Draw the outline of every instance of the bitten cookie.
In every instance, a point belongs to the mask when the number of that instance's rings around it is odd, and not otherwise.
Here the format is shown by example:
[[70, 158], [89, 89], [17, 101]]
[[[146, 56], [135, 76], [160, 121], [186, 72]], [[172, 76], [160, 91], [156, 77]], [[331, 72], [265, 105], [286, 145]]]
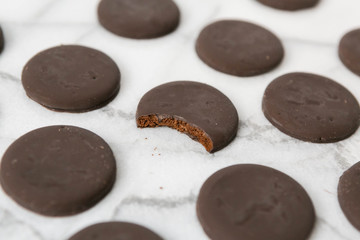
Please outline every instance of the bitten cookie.
[[137, 126], [141, 128], [150, 127], [168, 126], [186, 134], [203, 145], [208, 152], [215, 152], [227, 146], [236, 136], [238, 125], [238, 115], [234, 105], [225, 95], [216, 89], [208, 85], [196, 82], [188, 81], [177, 81], [164, 84], [154, 88], [145, 94], [139, 102], [136, 116]]

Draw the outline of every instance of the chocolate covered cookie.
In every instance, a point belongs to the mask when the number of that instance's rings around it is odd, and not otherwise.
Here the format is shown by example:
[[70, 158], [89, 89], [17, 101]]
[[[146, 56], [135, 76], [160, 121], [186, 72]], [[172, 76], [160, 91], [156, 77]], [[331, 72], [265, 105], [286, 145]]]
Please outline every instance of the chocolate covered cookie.
[[200, 142], [204, 146], [208, 152], [215, 152], [227, 146], [236, 136], [238, 125], [238, 114], [232, 102], [222, 93], [216, 89], [208, 85], [200, 83], [188, 81], [177, 81], [164, 84], [154, 88], [145, 94], [139, 102], [136, 115], [137, 126], [141, 128], [150, 127], [168, 126], [188, 135], [193, 139]]
[[111, 189], [115, 180], [116, 172], [116, 163], [111, 149], [103, 139], [88, 130], [71, 126], [50, 126], [31, 131], [18, 139], [7, 149], [1, 161], [0, 180], [3, 189], [12, 199], [25, 208], [40, 214], [48, 216], [63, 216], [72, 215], [83, 211], [93, 206], [103, 198]]
[[139, 225], [125, 222], [104, 222], [106, 223], [101, 223], [93, 225], [82, 230], [70, 238], [69, 240], [162, 240], [162, 238], [153, 232], [146, 228]]
[[207, 179], [200, 191], [197, 202], [197, 214], [200, 222], [204, 230], [211, 240], [236, 240], [240, 239], [263, 240], [306, 240], [310, 234], [314, 225], [315, 217], [314, 209], [311, 200], [305, 190], [294, 180], [285, 174], [274, 169], [259, 165], [243, 164], [225, 168], [217, 172]]
[[1, 53], [4, 47], [4, 40], [3, 33], [1, 27], [0, 28], [0, 53]]
[[77, 112], [83, 112], [99, 108], [105, 105], [117, 96], [120, 86], [120, 72], [116, 64], [113, 60], [103, 53], [94, 49], [76, 45], [65, 45], [48, 49], [37, 54], [25, 65], [22, 75], [22, 84], [28, 96], [35, 101], [48, 108], [56, 111]]
[[248, 22], [232, 20], [224, 20], [210, 24], [201, 31], [196, 43], [196, 51], [201, 60], [211, 67], [219, 71], [229, 74], [239, 76], [252, 76], [261, 74], [269, 71], [275, 68], [281, 61], [284, 55], [284, 50], [281, 42], [274, 34], [262, 27]]
[[179, 24], [180, 18], [180, 13], [176, 4], [171, 0], [102, 0], [98, 7], [98, 19], [102, 26], [111, 32], [117, 35], [129, 38], [140, 39], [147, 39], [161, 37], [175, 30]]
[[360, 201], [360, 162], [358, 162], [345, 172], [341, 177], [339, 181], [338, 190], [338, 197], [341, 208], [345, 215], [352, 225], [360, 231], [360, 209], [359, 205]]
[[327, 78], [317, 75], [306, 73], [291, 73], [279, 77], [269, 84], [265, 91], [262, 104], [263, 111], [265, 116], [273, 125], [286, 134], [298, 139], [318, 143], [328, 143], [342, 140], [352, 135], [359, 128], [360, 113], [359, 104], [353, 95], [345, 88], [339, 84]]
[[344, 65], [350, 70], [354, 73], [360, 76], [360, 29], [356, 29], [346, 34], [341, 40], [339, 46], [339, 56]]
[[259, 2], [270, 7], [282, 10], [293, 11], [300, 10], [313, 7], [318, 4], [319, 0], [256, 0]]

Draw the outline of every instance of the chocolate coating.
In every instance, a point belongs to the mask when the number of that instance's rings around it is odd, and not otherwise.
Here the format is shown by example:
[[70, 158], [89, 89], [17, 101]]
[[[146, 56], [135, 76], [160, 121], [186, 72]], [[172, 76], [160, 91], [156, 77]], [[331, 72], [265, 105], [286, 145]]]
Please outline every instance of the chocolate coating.
[[103, 139], [88, 130], [71, 126], [50, 126], [31, 131], [18, 139], [7, 149], [1, 161], [0, 180], [3, 189], [12, 199], [25, 208], [40, 214], [48, 216], [61, 216], [72, 215], [83, 211], [93, 206], [103, 198], [111, 189], [115, 180], [116, 172], [116, 163], [111, 149]]
[[339, 46], [339, 56], [344, 65], [350, 70], [354, 73], [360, 76], [360, 29], [356, 29], [346, 34], [341, 40]]
[[94, 49], [75, 45], [66, 45], [48, 49], [37, 54], [25, 65], [22, 75], [22, 84], [28, 96], [35, 101], [48, 108], [53, 110], [71, 112], [82, 112], [91, 110], [102, 107], [116, 97], [120, 87], [120, 72], [117, 66], [113, 60], [103, 53]]
[[286, 134], [298, 139], [318, 143], [328, 143], [342, 140], [352, 135], [359, 128], [360, 111], [358, 102], [352, 94], [345, 88], [339, 84], [327, 78], [317, 75], [306, 73], [290, 73], [279, 77], [270, 83], [265, 91], [262, 104], [264, 115], [273, 125]]
[[259, 2], [270, 7], [282, 10], [293, 11], [300, 10], [313, 7], [317, 5], [319, 2], [319, 0], [256, 0]]
[[226, 146], [233, 140], [236, 135], [238, 126], [238, 114], [232, 102], [222, 93], [216, 89], [208, 85], [196, 82], [186, 81], [176, 81], [161, 85], [152, 89], [143, 96], [138, 105], [136, 117], [138, 127], [147, 127], [168, 126], [176, 129], [179, 131], [187, 133], [190, 137], [202, 143], [209, 152], [214, 152], [219, 150]]
[[146, 228], [139, 225], [134, 224], [125, 222], [104, 222], [106, 223], [101, 223], [93, 225], [84, 229], [73, 236], [68, 240], [163, 240], [158, 235]]
[[314, 224], [315, 216], [314, 209], [311, 200], [304, 189], [295, 181], [285, 174], [274, 169], [259, 165], [243, 164], [225, 168], [217, 172], [207, 179], [200, 191], [197, 202], [197, 213], [200, 223], [211, 240], [237, 240], [241, 239], [262, 240], [303, 240], [307, 239], [311, 232]]
[[0, 28], [0, 53], [1, 53], [4, 47], [4, 40], [3, 33], [1, 27]]
[[196, 51], [201, 60], [211, 67], [219, 71], [229, 74], [239, 76], [249, 76], [258, 75], [269, 71], [275, 68], [281, 61], [284, 55], [284, 50], [281, 42], [273, 33], [257, 25], [248, 22], [232, 20], [224, 20], [210, 24], [201, 31], [196, 43]]
[[180, 13], [176, 4], [171, 0], [102, 0], [98, 7], [98, 19], [102, 26], [111, 32], [117, 35], [129, 38], [140, 39], [147, 39], [161, 37], [175, 30], [179, 24], [180, 18]]
[[358, 162], [345, 172], [340, 178], [338, 188], [338, 198], [341, 208], [345, 215], [352, 225], [360, 231], [360, 204], [359, 206], [360, 198], [360, 162]]

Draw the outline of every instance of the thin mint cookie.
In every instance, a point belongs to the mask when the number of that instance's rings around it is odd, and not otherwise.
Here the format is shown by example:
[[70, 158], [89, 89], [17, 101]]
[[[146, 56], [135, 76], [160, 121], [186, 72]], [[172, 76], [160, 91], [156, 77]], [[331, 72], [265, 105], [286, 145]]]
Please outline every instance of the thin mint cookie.
[[174, 31], [178, 26], [180, 19], [180, 13], [176, 4], [171, 0], [102, 0], [98, 7], [98, 18], [101, 25], [109, 31], [117, 35], [124, 37], [136, 39], [147, 39], [161, 37]]
[[339, 46], [339, 56], [344, 65], [350, 70], [354, 73], [360, 76], [360, 29], [356, 29], [346, 34], [341, 40]]
[[194, 140], [198, 141], [205, 147], [208, 152], [215, 152], [225, 147], [235, 138], [238, 126], [238, 115], [234, 105], [225, 95], [218, 90], [208, 85], [196, 82], [188, 81], [176, 81], [161, 85], [152, 89], [143, 96], [138, 105], [136, 116], [137, 126], [141, 128], [167, 126], [187, 134]]
[[93, 110], [102, 107], [107, 104], [116, 97], [120, 87], [120, 72], [115, 62], [109, 57], [103, 53], [97, 50], [77, 45], [64, 45], [48, 49], [39, 53], [29, 60], [25, 66], [22, 73], [22, 83], [27, 95], [32, 99], [42, 105], [52, 110], [70, 112], [83, 112]]
[[244, 77], [258, 75], [270, 71], [280, 64], [284, 55], [284, 50], [281, 41], [274, 34], [262, 27], [245, 21], [229, 20], [218, 21], [209, 25], [202, 30], [196, 42], [196, 51], [201, 60], [214, 69], [229, 74]]
[[111, 189], [115, 180], [116, 172], [116, 165], [114, 156], [111, 149], [105, 141], [94, 133], [84, 129], [72, 126], [50, 126], [31, 131], [18, 139], [7, 149], [1, 161], [0, 180], [3, 190], [17, 203], [27, 209], [46, 216], [66, 216], [76, 214], [90, 208], [100, 201]]
[[164, 240], [160, 236], [148, 229], [142, 226], [136, 224], [124, 222], [104, 222], [106, 223], [101, 223], [90, 226], [84, 229], [72, 236], [69, 240]]
[[297, 72], [299, 73], [290, 73], [279, 77], [270, 83], [265, 91], [262, 104], [263, 111], [266, 118], [277, 128], [284, 133], [300, 140], [318, 143], [327, 143], [336, 142], [347, 138], [353, 134], [359, 127], [360, 111], [358, 102], [355, 98], [346, 88], [332, 80], [318, 75]]
[[0, 28], [0, 53], [1, 53], [4, 47], [4, 38], [3, 33], [1, 27]]
[[209, 177], [203, 185], [200, 191], [197, 202], [197, 216], [206, 234], [213, 240], [236, 240], [240, 239], [263, 240], [307, 240], [314, 226], [315, 216], [313, 205], [308, 195], [301, 185], [290, 177], [281, 172], [271, 168], [259, 165], [244, 164], [227, 167], [221, 170]]
[[259, 2], [270, 7], [277, 9], [290, 11], [294, 11], [301, 10], [314, 7], [315, 6], [319, 3], [319, 0], [256, 0]]
[[360, 208], [359, 204], [360, 200], [360, 162], [358, 162], [345, 172], [340, 178], [338, 186], [338, 198], [342, 211], [353, 226], [360, 231]]

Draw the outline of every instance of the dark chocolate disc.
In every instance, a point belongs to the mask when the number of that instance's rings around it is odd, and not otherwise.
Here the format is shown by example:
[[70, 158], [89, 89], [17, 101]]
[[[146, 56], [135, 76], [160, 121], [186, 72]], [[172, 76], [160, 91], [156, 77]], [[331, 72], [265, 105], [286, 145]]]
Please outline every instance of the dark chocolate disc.
[[4, 40], [3, 33], [1, 27], [0, 28], [0, 53], [1, 53], [4, 47]]
[[254, 24], [242, 21], [230, 20], [224, 20], [210, 24], [202, 30], [197, 40], [196, 49], [197, 53], [201, 60], [211, 67], [219, 71], [229, 74], [239, 76], [251, 76], [261, 74], [269, 71], [273, 69], [280, 63], [284, 56], [284, 52], [282, 44], [278, 38], [271, 32], [261, 27]]
[[204, 230], [212, 240], [237, 240], [241, 239], [248, 240], [306, 240], [310, 234], [314, 225], [315, 215], [313, 206], [311, 200], [304, 189], [294, 180], [285, 174], [274, 169], [259, 165], [243, 164], [225, 168], [217, 172], [207, 179], [200, 191], [197, 202], [197, 214], [200, 222]]
[[339, 56], [344, 65], [349, 69], [356, 74], [360, 76], [360, 29], [356, 29], [348, 33], [341, 39], [339, 47]]
[[360, 199], [360, 162], [358, 162], [345, 172], [341, 177], [339, 181], [338, 190], [338, 197], [340, 205], [345, 215], [352, 225], [360, 231], [360, 205], [359, 207]]
[[82, 112], [91, 110], [102, 107], [112, 100], [118, 93], [120, 86], [120, 73], [118, 68], [114, 61], [102, 52], [87, 47], [72, 45], [66, 45], [48, 49], [39, 53], [35, 56], [25, 65], [22, 75], [22, 82], [25, 90], [28, 96], [35, 101], [48, 108], [53, 110], [71, 112]]
[[7, 149], [2, 159], [0, 173], [0, 181], [4, 190], [12, 199], [25, 208], [40, 214], [50, 216], [61, 216], [72, 215], [83, 211], [93, 206], [103, 198], [111, 189], [115, 180], [116, 170], [116, 163], [111, 149], [103, 139], [88, 130], [71, 126], [50, 126], [31, 131], [18, 139]]
[[259, 1], [261, 3], [270, 7], [282, 10], [293, 11], [300, 10], [313, 7], [318, 4], [319, 0], [256, 0]]
[[165, 35], [175, 30], [179, 24], [180, 18], [180, 13], [176, 4], [171, 0], [102, 0], [98, 7], [98, 15], [99, 21], [104, 28], [117, 35], [129, 38], [140, 39], [146, 39], [160, 37]]
[[232, 102], [222, 93], [216, 89], [208, 85], [200, 83], [188, 81], [177, 81], [164, 84], [154, 88], [145, 94], [140, 101], [137, 110], [136, 118], [137, 120], [137, 126], [142, 128], [147, 127], [167, 126], [187, 134], [193, 139], [198, 141], [210, 152], [214, 152], [219, 150], [228, 145], [236, 136], [238, 125], [238, 114]]
[[352, 94], [345, 88], [339, 84], [327, 78], [317, 75], [306, 73], [291, 73], [279, 77], [269, 84], [264, 94], [262, 106], [265, 117], [276, 127], [284, 133], [300, 140], [318, 143], [328, 143], [342, 140], [352, 135], [359, 128], [360, 111], [358, 102]]
[[162, 240], [162, 238], [153, 232], [146, 228], [139, 225], [125, 222], [104, 222], [106, 223], [101, 223], [90, 226], [82, 230], [70, 238], [69, 240]]

